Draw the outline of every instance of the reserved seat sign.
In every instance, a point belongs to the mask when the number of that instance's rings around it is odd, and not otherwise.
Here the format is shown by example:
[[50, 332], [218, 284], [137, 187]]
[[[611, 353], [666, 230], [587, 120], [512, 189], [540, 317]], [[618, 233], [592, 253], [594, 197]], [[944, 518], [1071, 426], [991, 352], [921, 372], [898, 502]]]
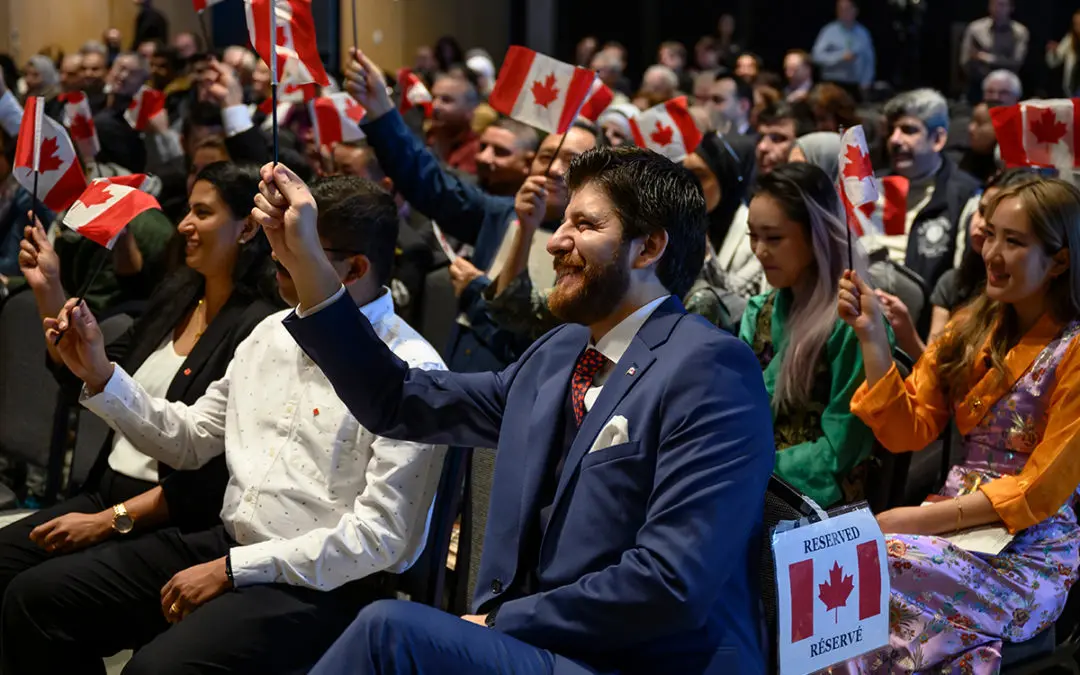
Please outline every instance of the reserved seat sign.
[[777, 585], [779, 657], [780, 673], [784, 675], [804, 675], [884, 646], [889, 638], [889, 580], [884, 536], [869, 509], [859, 508], [815, 523], [792, 527], [790, 523], [781, 523], [772, 536]]

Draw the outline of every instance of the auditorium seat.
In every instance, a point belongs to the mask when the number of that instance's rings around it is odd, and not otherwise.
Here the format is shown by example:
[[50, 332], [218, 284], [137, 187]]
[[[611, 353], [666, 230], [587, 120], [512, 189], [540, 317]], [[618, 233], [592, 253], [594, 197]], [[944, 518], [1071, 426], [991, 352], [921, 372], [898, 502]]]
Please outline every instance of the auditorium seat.
[[766, 632], [768, 668], [766, 672], [776, 672], [777, 662], [777, 595], [775, 573], [775, 566], [772, 553], [772, 530], [780, 521], [806, 519], [811, 523], [820, 521], [820, 515], [811, 502], [795, 488], [773, 474], [770, 479], [764, 502], [764, 514], [759, 563], [759, 590], [762, 600], [762, 606]]
[[[46, 366], [47, 353], [36, 303], [32, 293], [25, 291], [14, 294], [6, 301], [0, 314], [0, 455], [46, 469], [46, 483], [42, 501], [46, 504], [53, 502], [59, 493], [63, 467], [64, 451], [69, 425], [70, 406], [62, 397], [60, 388]], [[14, 508], [18, 502], [15, 492], [6, 486], [0, 486], [0, 510]]]
[[455, 568], [455, 586], [450, 609], [453, 614], [471, 613], [471, 604], [481, 557], [494, 473], [496, 451], [492, 449], [474, 449], [468, 456], [457, 557]]
[[398, 576], [396, 591], [405, 595], [411, 600], [442, 609], [446, 609], [448, 604], [445, 597], [446, 563], [454, 523], [460, 511], [462, 492], [469, 450], [465, 448], [451, 447], [447, 452], [432, 509], [424, 552], [410, 569]]

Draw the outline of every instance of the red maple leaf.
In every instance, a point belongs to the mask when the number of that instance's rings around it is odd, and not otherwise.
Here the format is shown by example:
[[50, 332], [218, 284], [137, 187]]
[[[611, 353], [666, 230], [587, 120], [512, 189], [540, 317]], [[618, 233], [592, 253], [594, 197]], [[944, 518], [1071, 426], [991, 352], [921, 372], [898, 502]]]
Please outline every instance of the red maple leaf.
[[835, 620], [838, 624], [838, 608], [846, 606], [848, 598], [854, 589], [853, 575], [843, 576], [843, 568], [839, 566], [838, 562], [835, 562], [829, 573], [829, 579], [819, 585], [819, 598], [825, 605], [827, 610], [835, 610]]
[[72, 138], [79, 139], [86, 139], [91, 137], [94, 131], [88, 118], [82, 115], [77, 114], [70, 119], [69, 127]]
[[862, 152], [862, 148], [856, 145], [848, 145], [845, 155], [847, 162], [842, 172], [842, 178], [853, 178], [859, 180], [873, 175], [873, 169], [872, 164], [868, 155]]
[[42, 141], [40, 152], [39, 171], [43, 173], [56, 170], [62, 166], [63, 162], [57, 155], [58, 151], [58, 142], [56, 137], [48, 137]]
[[1035, 117], [1029, 124], [1030, 130], [1040, 144], [1052, 145], [1057, 143], [1067, 134], [1067, 124], [1058, 121], [1053, 109], [1028, 109], [1029, 117]]
[[533, 82], [531, 89], [536, 104], [546, 108], [551, 103], [555, 101], [558, 97], [559, 89], [555, 87], [556, 78], [553, 72], [545, 78], [544, 84], [538, 80]]
[[103, 180], [96, 180], [91, 182], [79, 198], [78, 201], [86, 207], [91, 207], [107, 203], [113, 196], [108, 189], [110, 186], [108, 182]]
[[673, 128], [663, 126], [659, 120], [657, 120], [655, 130], [650, 134], [650, 138], [659, 146], [666, 146], [671, 143], [673, 136]]
[[345, 109], [345, 116], [355, 122], [359, 123], [366, 113], [365, 109], [354, 99], [350, 96], [346, 98]]

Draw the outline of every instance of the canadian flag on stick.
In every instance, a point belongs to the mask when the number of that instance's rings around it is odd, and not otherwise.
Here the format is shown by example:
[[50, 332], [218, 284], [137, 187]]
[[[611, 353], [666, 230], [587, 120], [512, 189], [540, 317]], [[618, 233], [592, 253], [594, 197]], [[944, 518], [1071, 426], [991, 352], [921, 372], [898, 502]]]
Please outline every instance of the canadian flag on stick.
[[122, 230], [139, 214], [147, 210], [161, 208], [154, 197], [128, 184], [136, 179], [143, 180], [145, 176], [133, 175], [114, 179], [103, 178], [92, 181], [69, 209], [63, 220], [63, 224], [89, 240], [111, 249]]
[[1080, 99], [1028, 100], [1014, 106], [992, 108], [990, 112], [1003, 160], [1008, 167], [1024, 166], [1069, 169], [1080, 166], [1077, 162], [1077, 149], [1080, 144], [1080, 108], [1077, 104]]
[[588, 98], [582, 108], [580, 114], [583, 117], [595, 123], [601, 114], [610, 106], [614, 99], [614, 95], [611, 89], [606, 86], [598, 77], [593, 84]]
[[838, 191], [846, 211], [848, 223], [858, 237], [870, 232], [867, 222], [866, 210], [862, 207], [875, 204], [879, 195], [863, 127], [857, 124], [843, 132], [839, 161], [840, 169]]
[[68, 208], [86, 187], [86, 180], [70, 137], [59, 123], [44, 115], [44, 98], [31, 96], [27, 101], [17, 142], [13, 172], [16, 181], [26, 190], [37, 193], [36, 197], [50, 209], [57, 212]]
[[139, 131], [145, 130], [153, 118], [165, 114], [164, 106], [165, 98], [162, 92], [143, 85], [133, 98], [124, 114], [124, 118], [134, 130]]
[[95, 158], [100, 150], [100, 145], [88, 100], [85, 94], [81, 91], [62, 94], [57, 97], [64, 102], [63, 123], [68, 129], [72, 139], [78, 147], [81, 156], [85, 159]]
[[640, 113], [630, 120], [630, 128], [636, 145], [656, 152], [675, 162], [680, 162], [697, 148], [703, 137], [689, 112], [687, 98], [683, 96], [665, 102]]
[[408, 68], [401, 68], [398, 72], [397, 80], [401, 96], [399, 110], [403, 114], [413, 107], [423, 107], [425, 117], [431, 117], [433, 97], [420, 78]]
[[549, 133], [562, 134], [568, 130], [588, 97], [596, 76], [594, 72], [567, 64], [521, 46], [510, 46], [489, 99], [489, 104], [497, 111]]
[[320, 148], [324, 147], [331, 151], [336, 143], [357, 141], [366, 137], [358, 124], [367, 112], [349, 93], [339, 92], [327, 96], [314, 99], [309, 105], [316, 142]]
[[326, 87], [329, 82], [319, 54], [311, 8], [311, 0], [246, 0], [245, 8], [250, 41], [256, 51], [271, 69], [273, 82], [288, 82], [298, 84], [315, 82]]

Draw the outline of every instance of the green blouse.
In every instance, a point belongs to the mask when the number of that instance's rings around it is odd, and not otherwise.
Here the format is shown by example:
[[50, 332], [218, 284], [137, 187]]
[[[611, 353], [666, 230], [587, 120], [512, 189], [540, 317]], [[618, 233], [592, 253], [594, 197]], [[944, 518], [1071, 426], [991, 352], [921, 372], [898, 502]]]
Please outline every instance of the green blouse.
[[[850, 400], [865, 378], [861, 350], [855, 332], [843, 321], [838, 319], [816, 366], [815, 380], [810, 401], [794, 410], [773, 411], [774, 434], [777, 450], [775, 473], [825, 508], [863, 498], [863, 483], [866, 469], [865, 462], [870, 457], [874, 442], [872, 431], [850, 412]], [[783, 351], [786, 334], [784, 329], [791, 301], [791, 292], [783, 290], [751, 298], [742, 319], [739, 337], [753, 349], [762, 366], [765, 384], [771, 398], [774, 394], [782, 360], [774, 357]]]

